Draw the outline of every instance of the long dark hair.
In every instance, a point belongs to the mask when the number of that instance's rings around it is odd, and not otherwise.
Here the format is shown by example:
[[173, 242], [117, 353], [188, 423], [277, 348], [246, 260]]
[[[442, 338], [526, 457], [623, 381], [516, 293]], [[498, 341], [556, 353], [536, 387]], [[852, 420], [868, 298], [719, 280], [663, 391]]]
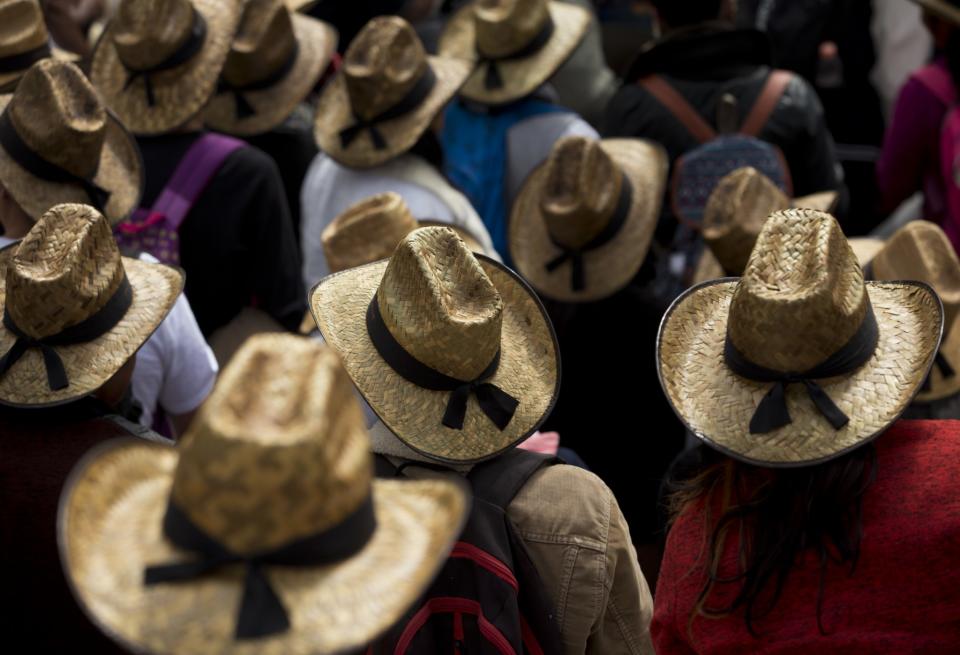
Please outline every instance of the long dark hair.
[[943, 53], [946, 59], [947, 65], [952, 77], [955, 88], [960, 89], [960, 29], [953, 29]]
[[[708, 542], [707, 578], [690, 617], [689, 630], [697, 616], [720, 618], [742, 611], [750, 634], [757, 636], [754, 624], [768, 614], [778, 602], [789, 574], [802, 552], [811, 550], [819, 557], [820, 581], [816, 609], [817, 623], [821, 634], [826, 634], [821, 619], [825, 575], [828, 564], [848, 565], [852, 575], [858, 560], [862, 535], [862, 499], [876, 476], [876, 454], [873, 445], [867, 445], [821, 465], [789, 469], [766, 469], [742, 463], [705, 448], [702, 462], [695, 472], [684, 480], [672, 482], [669, 501], [672, 520], [695, 503], [702, 504]], [[720, 570], [726, 539], [733, 532], [739, 536], [737, 573], [721, 577]], [[710, 596], [715, 589], [726, 585], [738, 585], [737, 594], [724, 606], [710, 606]]]

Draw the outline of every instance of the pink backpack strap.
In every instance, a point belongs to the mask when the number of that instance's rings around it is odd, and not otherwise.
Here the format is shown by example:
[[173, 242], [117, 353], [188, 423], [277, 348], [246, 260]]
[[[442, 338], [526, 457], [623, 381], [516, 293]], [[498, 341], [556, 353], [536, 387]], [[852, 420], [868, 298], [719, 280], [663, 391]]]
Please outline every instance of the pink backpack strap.
[[937, 63], [933, 63], [926, 66], [915, 72], [912, 76], [948, 107], [957, 103], [957, 92], [950, 72], [942, 65]]
[[212, 178], [231, 154], [246, 145], [244, 141], [216, 133], [206, 133], [197, 139], [190, 147], [179, 163], [172, 176], [151, 208], [150, 214], [162, 214], [173, 229], [177, 229], [205, 189]]
[[680, 122], [681, 122], [691, 135], [701, 143], [705, 143], [711, 141], [717, 137], [717, 133], [691, 105], [683, 96], [660, 76], [653, 75], [639, 80], [638, 84], [654, 97], [662, 105]]

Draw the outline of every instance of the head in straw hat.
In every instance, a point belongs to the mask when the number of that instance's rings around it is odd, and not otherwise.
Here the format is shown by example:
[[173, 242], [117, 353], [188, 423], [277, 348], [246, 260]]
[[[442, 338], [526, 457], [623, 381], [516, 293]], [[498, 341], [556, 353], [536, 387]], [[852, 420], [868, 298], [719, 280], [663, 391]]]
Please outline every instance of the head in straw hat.
[[74, 64], [52, 59], [44, 59], [33, 65], [22, 78], [14, 95], [0, 97], [0, 190], [8, 195], [31, 224], [53, 205], [66, 202], [92, 204], [114, 224], [129, 215], [139, 202], [143, 183], [143, 172], [139, 151], [133, 138], [111, 112], [105, 108], [97, 92]]
[[933, 368], [916, 399], [917, 403], [926, 404], [949, 398], [960, 393], [960, 329], [957, 324], [960, 319], [960, 262], [948, 237], [939, 226], [927, 221], [912, 221], [897, 231], [885, 242], [877, 240], [878, 247], [865, 269], [868, 277], [878, 280], [918, 280], [928, 284], [936, 291], [942, 302], [944, 311], [944, 337]]
[[592, 140], [584, 137], [568, 137], [556, 143], [547, 161], [530, 175], [514, 203], [509, 226], [509, 249], [518, 270], [539, 293], [552, 299], [571, 302], [582, 302], [602, 299], [619, 291], [635, 277], [645, 258], [659, 217], [667, 170], [666, 154], [660, 147], [645, 141], [629, 139]]
[[264, 133], [280, 125], [312, 91], [328, 67], [337, 46], [337, 32], [328, 24], [290, 11], [281, 0], [249, 0], [244, 7], [240, 26], [221, 74], [216, 94], [205, 112], [205, 122], [217, 131], [243, 136]]
[[459, 93], [462, 97], [481, 104], [501, 105], [527, 97], [548, 81], [574, 51], [584, 37], [590, 21], [590, 13], [582, 7], [552, 0], [475, 0], [452, 16], [440, 37], [439, 52], [444, 55], [474, 62], [474, 71]]
[[0, 295], [3, 301], [3, 318], [0, 333], [0, 404], [25, 407], [58, 405], [76, 400], [98, 390], [125, 366], [168, 314], [183, 287], [183, 274], [172, 268], [121, 257], [107, 220], [95, 210], [87, 205], [59, 204], [44, 214], [19, 245], [0, 250]]
[[764, 225], [742, 278], [718, 280], [698, 285], [677, 299], [664, 317], [657, 345], [658, 368], [663, 389], [681, 420], [699, 439], [736, 459], [764, 466], [801, 466], [824, 462], [863, 445], [886, 430], [910, 404], [931, 369], [940, 341], [944, 313], [935, 291], [921, 282], [864, 282], [863, 273], [835, 218], [814, 210], [791, 209], [773, 214]]
[[469, 72], [470, 63], [453, 58], [428, 56], [417, 34], [404, 19], [394, 16], [383, 16], [372, 19], [351, 43], [345, 54], [342, 69], [323, 91], [318, 104], [315, 135], [320, 148], [339, 163], [352, 168], [370, 168], [381, 165], [410, 150], [430, 127], [444, 107], [454, 96]]
[[153, 135], [166, 133], [181, 127], [200, 113], [215, 93], [218, 79], [227, 57], [240, 19], [240, 0], [122, 0], [116, 15], [104, 32], [94, 52], [91, 64], [91, 78], [109, 105], [136, 135]]
[[916, 4], [920, 5], [927, 14], [946, 21], [954, 25], [960, 25], [960, 3], [956, 0], [913, 0]]
[[226, 369], [200, 414], [176, 449], [136, 441], [114, 442], [93, 452], [77, 466], [62, 494], [58, 528], [64, 569], [81, 606], [101, 629], [128, 648], [149, 653], [284, 653], [310, 655], [345, 652], [363, 647], [396, 622], [429, 584], [462, 526], [467, 506], [464, 490], [450, 481], [374, 481], [369, 439], [348, 377], [334, 352], [309, 340], [289, 335], [260, 335], [249, 340]]
[[66, 60], [72, 60], [76, 57], [51, 45], [42, 10], [37, 0], [0, 0], [0, 93], [8, 93], [12, 92], [20, 78], [35, 62], [53, 56]]
[[324, 339], [339, 352], [358, 389], [389, 430], [416, 452], [447, 463], [473, 463], [494, 457], [525, 439], [539, 427], [554, 405], [559, 387], [559, 354], [553, 329], [535, 293], [512, 271], [481, 255], [474, 255], [450, 228], [431, 227], [415, 230], [402, 240], [391, 259], [343, 271], [323, 279], [312, 292], [311, 307]]

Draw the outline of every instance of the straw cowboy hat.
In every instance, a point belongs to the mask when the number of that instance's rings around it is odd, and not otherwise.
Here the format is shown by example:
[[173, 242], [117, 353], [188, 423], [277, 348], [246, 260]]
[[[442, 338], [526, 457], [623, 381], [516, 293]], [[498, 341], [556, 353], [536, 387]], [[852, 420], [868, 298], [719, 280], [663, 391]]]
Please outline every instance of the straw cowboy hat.
[[944, 19], [954, 23], [960, 25], [960, 3], [954, 2], [950, 0], [912, 0], [923, 8]]
[[52, 56], [66, 60], [75, 60], [79, 57], [51, 45], [39, 0], [0, 0], [0, 93], [8, 93], [12, 92], [18, 80], [35, 62]]
[[811, 465], [829, 460], [866, 443], [886, 430], [910, 404], [929, 372], [939, 345], [944, 313], [936, 293], [923, 282], [867, 282], [835, 218], [816, 210], [793, 209], [776, 213], [765, 223], [742, 278], [710, 281], [688, 290], [675, 301], [663, 319], [656, 349], [661, 383], [673, 408], [690, 431], [711, 446], [748, 463], [771, 467]]
[[137, 143], [114, 115], [105, 108], [94, 88], [74, 64], [47, 58], [34, 64], [22, 78], [14, 95], [0, 96], [0, 183], [27, 215], [35, 221], [53, 205], [68, 202], [90, 204], [105, 214], [112, 224], [128, 216], [138, 205], [143, 187], [143, 168]]
[[901, 228], [885, 242], [877, 240], [880, 246], [865, 268], [866, 277], [878, 280], [918, 280], [928, 284], [939, 294], [944, 310], [944, 337], [930, 376], [915, 401], [919, 403], [928, 403], [948, 398], [960, 392], [960, 261], [948, 237], [938, 225], [927, 221], [912, 221]]
[[0, 251], [0, 300], [4, 304], [0, 335], [0, 404], [15, 406], [49, 406], [70, 402], [98, 390], [131, 358], [156, 329], [173, 306], [183, 287], [183, 273], [170, 267], [121, 257], [107, 220], [90, 206], [62, 203], [45, 213], [20, 243]]
[[351, 168], [370, 168], [381, 165], [411, 149], [428, 129], [446, 104], [451, 100], [469, 73], [470, 63], [451, 58], [428, 56], [417, 34], [404, 19], [394, 16], [383, 16], [372, 19], [353, 40], [345, 54], [342, 68], [324, 90], [319, 100], [316, 115], [315, 136], [320, 149], [340, 163]]
[[743, 167], [725, 176], [712, 192], [705, 209], [702, 231], [703, 238], [709, 249], [705, 251], [695, 281], [700, 282], [727, 274], [737, 276], [742, 274], [754, 245], [767, 219], [772, 213], [792, 207], [804, 208], [830, 212], [837, 202], [837, 192], [825, 192], [790, 200], [766, 175], [751, 167]]
[[280, 125], [310, 93], [327, 69], [336, 50], [338, 36], [333, 27], [319, 20], [293, 13], [279, 0], [248, 0], [243, 12], [240, 27], [221, 73], [217, 93], [205, 111], [205, 121], [214, 130], [242, 136], [260, 134]]
[[551, 411], [558, 395], [560, 363], [554, 330], [534, 292], [514, 272], [484, 256], [474, 256], [450, 228], [421, 228], [407, 235], [396, 249], [391, 259], [343, 271], [324, 278], [311, 292], [311, 307], [325, 341], [340, 353], [355, 385], [389, 430], [416, 452], [447, 463], [474, 463], [496, 456], [531, 435]]
[[526, 97], [542, 86], [573, 53], [586, 34], [591, 17], [586, 9], [569, 3], [547, 0], [476, 0], [454, 14], [449, 20], [440, 38], [439, 49], [440, 54], [473, 62], [475, 69], [459, 93], [463, 98], [487, 105], [501, 105]]
[[173, 131], [201, 112], [215, 93], [217, 83], [239, 23], [241, 3], [237, 0], [122, 0], [116, 15], [104, 31], [93, 53], [90, 76], [108, 103], [128, 128], [138, 135], [155, 135]]
[[63, 566], [77, 600], [98, 627], [126, 647], [137, 652], [191, 654], [209, 653], [322, 654], [352, 651], [369, 643], [396, 622], [431, 582], [463, 524], [468, 500], [460, 485], [446, 480], [374, 480], [369, 438], [349, 379], [332, 350], [293, 335], [260, 335], [247, 342], [227, 369], [177, 448], [134, 440], [111, 442], [91, 452], [72, 472], [61, 498], [57, 529]]
[[560, 301], [581, 302], [601, 299], [613, 294], [628, 284], [637, 274], [646, 256], [659, 218], [669, 162], [663, 149], [647, 141], [628, 139], [593, 140], [583, 137], [568, 137], [556, 143], [547, 161], [531, 173], [514, 203], [508, 228], [508, 245], [517, 269], [540, 294]]

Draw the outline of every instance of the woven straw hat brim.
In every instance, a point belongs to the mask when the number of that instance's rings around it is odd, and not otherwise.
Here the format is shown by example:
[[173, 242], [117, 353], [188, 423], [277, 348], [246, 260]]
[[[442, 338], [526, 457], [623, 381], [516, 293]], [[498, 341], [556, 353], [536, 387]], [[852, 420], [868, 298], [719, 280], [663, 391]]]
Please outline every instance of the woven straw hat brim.
[[801, 384], [788, 385], [786, 396], [792, 423], [768, 434], [750, 434], [749, 423], [757, 406], [772, 385], [739, 378], [724, 363], [724, 348], [729, 310], [738, 279], [726, 278], [696, 286], [679, 297], [663, 317], [657, 347], [658, 374], [666, 396], [680, 419], [692, 433], [709, 445], [738, 460], [767, 467], [786, 467], [810, 465], [830, 460], [873, 439], [887, 429], [911, 403], [931, 367], [941, 338], [943, 310], [938, 297], [930, 287], [918, 282], [867, 282], [867, 289], [879, 327], [879, 341], [874, 356], [852, 375], [817, 381], [850, 421], [843, 429], [835, 430], [818, 412]]
[[916, 404], [926, 404], [952, 397], [960, 392], [960, 315], [951, 326], [945, 326], [945, 334], [941, 345], [940, 352], [957, 372], [953, 377], [944, 377], [937, 366], [932, 367], [930, 377], [930, 391], [920, 391], [915, 400]]
[[410, 150], [430, 126], [435, 118], [455, 95], [470, 71], [470, 63], [452, 58], [429, 56], [428, 61], [436, 76], [436, 84], [426, 99], [414, 110], [398, 118], [377, 124], [377, 128], [386, 140], [388, 146], [381, 150], [376, 148], [368, 131], [364, 130], [354, 139], [346, 149], [341, 146], [340, 131], [355, 124], [343, 73], [337, 75], [323, 90], [316, 109], [315, 138], [321, 150], [344, 166], [363, 169], [379, 166]]
[[838, 193], [835, 191], [826, 191], [795, 198], [791, 203], [792, 207], [797, 208], [812, 209], [828, 213], [832, 213], [838, 198]]
[[853, 238], [849, 240], [853, 252], [861, 266], [864, 267], [873, 260], [876, 256], [884, 247], [885, 241], [881, 239], [869, 237], [864, 237], [860, 238]]
[[546, 164], [542, 164], [529, 175], [513, 205], [508, 228], [508, 246], [517, 270], [540, 294], [556, 300], [568, 302], [588, 302], [608, 297], [623, 288], [635, 277], [647, 255], [660, 213], [668, 166], [667, 156], [663, 149], [649, 142], [630, 139], [610, 139], [601, 141], [601, 146], [621, 168], [632, 184], [633, 201], [626, 223], [613, 240], [598, 248], [585, 253], [583, 258], [586, 286], [581, 292], [571, 289], [571, 264], [566, 264], [552, 272], [546, 271], [545, 264], [561, 253], [550, 239], [546, 223], [540, 208], [540, 198], [546, 182]]
[[[16, 84], [30, 67], [16, 71], [12, 71], [0, 73], [0, 93], [12, 93], [16, 86]], [[60, 60], [79, 64], [82, 59], [79, 55], [59, 48], [55, 46], [51, 46], [51, 57]]]
[[181, 126], [200, 113], [214, 94], [219, 76], [228, 54], [240, 20], [240, 3], [215, 0], [191, 0], [193, 4], [207, 22], [207, 35], [203, 48], [194, 58], [178, 67], [151, 75], [156, 104], [152, 108], [148, 103], [143, 80], [137, 80], [124, 90], [128, 75], [113, 44], [115, 24], [108, 24], [94, 50], [90, 70], [90, 78], [109, 106], [132, 132], [139, 135], [156, 135], [169, 132]]
[[960, 26], [960, 8], [942, 0], [912, 0], [917, 4], [935, 14]]
[[336, 31], [327, 23], [294, 13], [291, 17], [296, 39], [299, 45], [296, 61], [290, 71], [281, 81], [269, 88], [242, 92], [243, 96], [255, 111], [251, 117], [237, 118], [235, 98], [232, 92], [220, 93], [214, 96], [205, 112], [205, 121], [212, 129], [226, 133], [241, 136], [257, 135], [271, 130], [284, 122], [311, 92], [329, 65], [336, 48], [338, 39]]
[[397, 622], [430, 583], [460, 531], [468, 508], [465, 493], [451, 481], [374, 480], [373, 487], [377, 529], [365, 548], [345, 561], [320, 567], [266, 567], [266, 573], [290, 616], [291, 630], [273, 637], [239, 642], [232, 638], [245, 575], [239, 564], [194, 581], [144, 586], [144, 570], [148, 565], [189, 559], [190, 555], [172, 547], [161, 531], [177, 461], [177, 450], [167, 446], [127, 440], [105, 444], [89, 454], [70, 477], [61, 498], [58, 520], [58, 538], [64, 571], [81, 606], [95, 624], [115, 640], [138, 652], [186, 655], [205, 653], [314, 655], [349, 651], [366, 645]]
[[450, 392], [427, 390], [407, 381], [389, 367], [379, 354], [368, 336], [365, 320], [367, 309], [378, 288], [387, 266], [386, 260], [336, 273], [321, 280], [311, 293], [311, 309], [326, 343], [340, 354], [347, 370], [361, 394], [387, 427], [412, 449], [430, 458], [449, 463], [474, 463], [494, 457], [531, 435], [548, 416], [558, 396], [560, 379], [559, 349], [545, 311], [533, 291], [509, 269], [483, 256], [476, 256], [503, 299], [501, 357], [497, 373], [489, 381], [520, 401], [515, 415], [505, 430], [500, 431], [480, 409], [475, 398], [470, 396], [463, 430], [447, 429], [441, 422]]
[[551, 1], [549, 5], [549, 11], [555, 26], [554, 32], [547, 44], [535, 54], [527, 58], [501, 61], [497, 64], [503, 83], [501, 88], [487, 89], [485, 85], [486, 66], [477, 67], [476, 34], [472, 2], [460, 9], [449, 20], [440, 38], [438, 50], [440, 54], [474, 62], [474, 70], [459, 92], [462, 97], [485, 105], [501, 105], [526, 97], [548, 81], [571, 55], [583, 39], [590, 24], [590, 13], [582, 7], [562, 2]]
[[[104, 214], [111, 224], [116, 224], [126, 218], [137, 208], [142, 194], [144, 182], [144, 169], [140, 152], [134, 138], [114, 115], [108, 112], [108, 123], [99, 168], [94, 180], [97, 185], [111, 193]], [[18, 164], [0, 146], [0, 183], [9, 192], [20, 207], [35, 221], [54, 205], [65, 203], [90, 204], [90, 199], [86, 192], [77, 185], [52, 182], [36, 177]], [[0, 114], [5, 110], [13, 96], [0, 96]]]
[[[129, 282], [133, 289], [133, 303], [123, 319], [109, 332], [90, 342], [54, 348], [62, 360], [69, 380], [69, 387], [58, 391], [50, 391], [42, 353], [37, 349], [28, 349], [21, 358], [0, 380], [0, 404], [24, 407], [54, 406], [76, 400], [100, 388], [130, 359], [157, 328], [174, 305], [183, 288], [184, 276], [180, 270], [158, 264], [152, 264], [124, 257], [123, 262]], [[18, 246], [12, 245], [0, 252], [0, 306], [5, 306], [6, 294], [6, 271]], [[0, 323], [0, 353], [6, 353], [16, 341], [16, 337]]]

